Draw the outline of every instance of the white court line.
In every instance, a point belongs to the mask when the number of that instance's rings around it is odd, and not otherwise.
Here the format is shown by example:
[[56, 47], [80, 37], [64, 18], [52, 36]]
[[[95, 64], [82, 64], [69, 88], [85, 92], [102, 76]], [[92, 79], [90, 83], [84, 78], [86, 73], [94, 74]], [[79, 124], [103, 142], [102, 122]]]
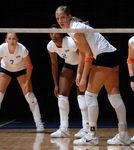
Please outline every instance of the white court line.
[[12, 120], [0, 125], [0, 127], [4, 126], [14, 121], [16, 121], [14, 120], [16, 119]]

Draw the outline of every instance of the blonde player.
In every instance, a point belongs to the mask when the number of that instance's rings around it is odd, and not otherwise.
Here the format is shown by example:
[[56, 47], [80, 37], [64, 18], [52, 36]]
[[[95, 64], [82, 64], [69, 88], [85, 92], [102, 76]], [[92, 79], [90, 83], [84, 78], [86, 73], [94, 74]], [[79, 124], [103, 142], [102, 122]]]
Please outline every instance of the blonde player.
[[[128, 57], [127, 61], [129, 73], [130, 79], [130, 85], [133, 91], [134, 91], [134, 36], [130, 38], [128, 44], [129, 49], [128, 50]], [[132, 142], [134, 142], [134, 135], [131, 139]]]
[[44, 127], [41, 121], [41, 117], [39, 108], [37, 100], [34, 94], [32, 89], [31, 76], [33, 67], [29, 54], [28, 50], [20, 43], [18, 43], [18, 38], [16, 33], [7, 33], [5, 41], [6, 42], [1, 45], [0, 46], [0, 58], [1, 62], [0, 73], [0, 107], [7, 88], [10, 82], [13, 77], [17, 78], [17, 79], [19, 83], [31, 110], [31, 111], [33, 114], [34, 120], [36, 125], [37, 131], [38, 132], [44, 131]]
[[[60, 117], [60, 128], [55, 132], [51, 134], [51, 137], [70, 137], [68, 129], [68, 121], [69, 107], [69, 103], [68, 99], [71, 88], [75, 80], [78, 62], [78, 58], [79, 58], [78, 54], [78, 50], [74, 42], [71, 37], [65, 36], [63, 35], [65, 34], [54, 33], [50, 33], [51, 41], [48, 43], [47, 48], [49, 52], [52, 64], [52, 72], [55, 86], [54, 91], [55, 96], [58, 98], [58, 102]], [[75, 137], [80, 138], [84, 136], [87, 133], [88, 129], [88, 125], [87, 106], [86, 108], [84, 93], [80, 93], [78, 90], [78, 94], [77, 98], [79, 106], [81, 110], [82, 118], [82, 123], [83, 127], [79, 132], [75, 134]], [[65, 60], [59, 79], [58, 78], [58, 65], [57, 54], [62, 58]], [[57, 25], [55, 24], [51, 26], [53, 27], [51, 28], [61, 28]]]
[[[97, 33], [68, 33], [72, 38], [75, 42], [77, 46], [79, 49], [80, 53], [79, 57], [85, 62], [83, 71], [82, 72], [79, 68], [84, 64], [79, 64], [77, 73], [77, 77], [76, 81], [79, 86], [80, 90], [84, 92], [85, 90], [85, 97], [86, 103], [88, 107], [89, 129], [89, 133], [82, 138], [74, 141], [74, 144], [81, 145], [85, 144], [90, 145], [97, 145], [99, 142], [98, 138], [96, 134], [96, 128], [99, 110], [98, 107], [98, 103], [97, 99], [99, 92], [104, 84], [107, 91], [109, 100], [111, 104], [115, 110], [118, 118], [119, 124], [118, 123], [119, 129], [119, 134], [118, 134], [113, 138], [108, 140], [107, 143], [110, 144], [116, 144], [129, 145], [131, 142], [130, 138], [126, 130], [127, 126], [126, 117], [126, 109], [123, 101], [120, 94], [119, 89], [119, 77], [118, 73], [119, 69], [118, 57], [118, 53], [115, 47], [112, 46], [101, 34]], [[62, 28], [75, 29], [92, 29], [90, 26], [85, 24], [81, 22], [75, 18], [71, 17], [70, 11], [68, 7], [64, 6], [61, 6], [56, 9], [55, 15], [58, 23]], [[88, 82], [88, 86], [86, 86], [89, 69], [91, 65], [92, 61], [93, 65], [89, 78]], [[93, 57], [96, 61], [93, 62]]]

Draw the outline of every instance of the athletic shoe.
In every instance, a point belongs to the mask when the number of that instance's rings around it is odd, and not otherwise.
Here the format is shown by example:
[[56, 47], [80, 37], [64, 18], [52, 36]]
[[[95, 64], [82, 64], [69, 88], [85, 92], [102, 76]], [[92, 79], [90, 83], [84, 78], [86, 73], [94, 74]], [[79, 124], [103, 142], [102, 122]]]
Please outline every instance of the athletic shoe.
[[50, 135], [51, 137], [56, 138], [69, 138], [70, 136], [68, 129], [64, 130], [66, 129], [60, 129], [62, 128], [59, 129], [55, 132]]
[[36, 129], [37, 127], [36, 131], [39, 132], [43, 132], [45, 130], [44, 127], [43, 123], [38, 124], [40, 125], [36, 125]]
[[87, 134], [89, 129], [83, 129], [85, 128], [81, 129], [80, 128], [79, 132], [74, 135], [75, 138], [81, 138]]
[[98, 145], [99, 141], [97, 136], [95, 135], [91, 135], [93, 134], [89, 133], [87, 134], [80, 139], [76, 140], [75, 139], [73, 143], [77, 145]]
[[127, 132], [123, 132], [125, 133], [119, 133], [114, 137], [111, 139], [107, 140], [108, 145], [109, 144], [118, 145], [130, 145], [131, 143], [131, 138], [132, 137], [128, 136]]
[[134, 135], [131, 139], [131, 142], [134, 142]]

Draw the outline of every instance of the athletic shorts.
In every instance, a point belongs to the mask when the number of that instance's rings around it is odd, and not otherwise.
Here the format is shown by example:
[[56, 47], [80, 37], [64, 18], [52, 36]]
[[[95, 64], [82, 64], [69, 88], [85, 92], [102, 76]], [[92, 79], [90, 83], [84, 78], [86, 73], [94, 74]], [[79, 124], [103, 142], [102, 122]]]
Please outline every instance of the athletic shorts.
[[64, 63], [63, 67], [66, 68], [67, 68], [76, 72], [77, 72], [77, 69], [78, 65], [72, 65], [65, 63]]
[[115, 52], [100, 53], [102, 54], [97, 55], [96, 59], [94, 59], [92, 65], [99, 66], [108, 67], [112, 68], [119, 65], [119, 56], [118, 51], [113, 51]]
[[19, 71], [15, 72], [11, 72], [1, 67], [0, 68], [0, 72], [2, 72], [8, 75], [13, 78], [16, 78], [22, 75], [26, 74], [26, 69]]

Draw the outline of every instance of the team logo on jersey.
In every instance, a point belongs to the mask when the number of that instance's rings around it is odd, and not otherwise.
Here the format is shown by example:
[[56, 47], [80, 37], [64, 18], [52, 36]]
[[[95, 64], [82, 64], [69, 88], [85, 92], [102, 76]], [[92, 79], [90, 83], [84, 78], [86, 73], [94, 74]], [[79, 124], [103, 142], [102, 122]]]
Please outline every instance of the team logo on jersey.
[[69, 58], [65, 55], [67, 54], [62, 54], [62, 56], [64, 59]]
[[17, 56], [15, 57], [17, 58], [22, 57], [19, 55]]
[[65, 52], [69, 52], [69, 48], [68, 50], [65, 50]]

